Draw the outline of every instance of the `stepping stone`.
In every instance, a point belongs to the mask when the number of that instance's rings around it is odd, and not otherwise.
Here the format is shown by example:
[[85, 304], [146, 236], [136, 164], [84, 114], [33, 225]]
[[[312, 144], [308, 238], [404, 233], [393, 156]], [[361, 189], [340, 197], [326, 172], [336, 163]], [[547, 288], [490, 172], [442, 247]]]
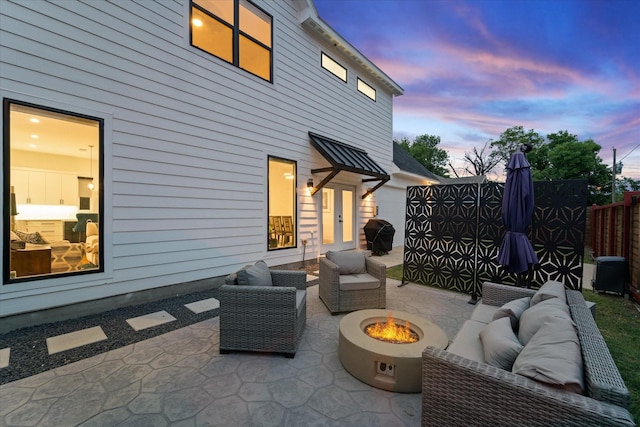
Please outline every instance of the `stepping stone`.
[[53, 354], [104, 340], [108, 339], [100, 326], [94, 327], [52, 337], [46, 339], [49, 355]]
[[126, 320], [129, 324], [135, 331], [139, 331], [145, 329], [163, 324], [176, 320], [175, 318], [165, 311], [157, 311], [159, 312], [152, 313], [134, 318]]
[[220, 304], [218, 300], [214, 298], [210, 298], [208, 299], [202, 300], [187, 304], [184, 305], [194, 313], [198, 314], [207, 311], [219, 308]]
[[10, 354], [10, 348], [3, 348], [5, 349], [0, 349], [0, 369], [4, 368], [9, 366]]
[[307, 274], [306, 277], [306, 282], [311, 282], [311, 281], [319, 279], [319, 277], [314, 275]]

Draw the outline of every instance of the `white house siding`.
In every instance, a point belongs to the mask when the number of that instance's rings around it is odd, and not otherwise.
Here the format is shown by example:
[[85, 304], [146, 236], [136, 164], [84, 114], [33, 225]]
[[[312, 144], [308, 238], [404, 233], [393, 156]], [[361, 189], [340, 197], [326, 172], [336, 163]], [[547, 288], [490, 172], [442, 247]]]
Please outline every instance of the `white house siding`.
[[378, 213], [377, 217], [391, 223], [395, 230], [393, 242], [394, 247], [404, 247], [406, 212], [406, 191], [407, 187], [412, 186], [429, 185], [430, 181], [426, 178], [411, 174], [394, 173], [390, 181], [375, 193], [376, 197], [374, 204], [378, 205]]
[[[299, 24], [299, 8], [305, 1], [254, 1], [273, 17], [273, 84], [195, 48], [189, 44], [189, 1], [176, 1], [13, 1], [1, 0], [0, 5], [0, 96], [103, 118], [105, 122], [104, 149], [104, 273], [48, 279], [0, 287], [0, 317], [8, 315], [224, 275], [245, 264], [264, 259], [273, 266], [302, 260], [303, 247], [267, 252], [267, 155], [277, 156], [297, 161], [298, 183], [298, 239], [309, 239], [306, 256], [319, 253], [317, 204], [321, 194], [308, 198], [305, 187], [311, 169], [328, 165], [309, 143], [308, 130], [363, 148], [388, 172], [392, 166], [392, 92], [355, 62]], [[350, 74], [346, 84], [320, 67], [320, 51], [324, 51], [346, 66]], [[357, 75], [377, 89], [377, 103], [356, 90]], [[361, 177], [340, 173], [337, 181], [357, 186], [359, 195], [365, 192]], [[359, 217], [360, 229], [373, 214], [370, 200], [361, 202]]]

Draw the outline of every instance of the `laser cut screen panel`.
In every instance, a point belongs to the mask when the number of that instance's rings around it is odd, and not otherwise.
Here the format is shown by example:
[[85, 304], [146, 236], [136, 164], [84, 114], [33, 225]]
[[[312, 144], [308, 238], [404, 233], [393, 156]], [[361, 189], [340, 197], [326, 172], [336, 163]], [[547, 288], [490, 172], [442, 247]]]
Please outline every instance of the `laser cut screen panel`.
[[[485, 184], [443, 185], [423, 187], [408, 187], [407, 195], [406, 225], [403, 278], [407, 281], [440, 287], [470, 294], [480, 295], [482, 282], [487, 281], [516, 285], [517, 275], [505, 271], [496, 261], [499, 248], [505, 233], [501, 217], [504, 183], [487, 183]], [[527, 285], [538, 288], [547, 280], [559, 280], [571, 289], [581, 289], [586, 212], [586, 181], [579, 180], [534, 183], [535, 208], [528, 236], [541, 263], [526, 276]]]

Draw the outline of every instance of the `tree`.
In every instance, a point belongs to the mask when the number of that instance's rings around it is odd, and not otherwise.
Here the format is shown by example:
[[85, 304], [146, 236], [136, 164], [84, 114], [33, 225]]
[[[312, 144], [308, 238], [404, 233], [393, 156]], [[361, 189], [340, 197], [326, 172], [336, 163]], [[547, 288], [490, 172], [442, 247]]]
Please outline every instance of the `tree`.
[[531, 152], [526, 155], [533, 168], [545, 169], [545, 155], [544, 151], [545, 139], [532, 129], [527, 132], [525, 132], [522, 126], [513, 126], [501, 134], [499, 139], [490, 143], [492, 151], [489, 155], [489, 159], [496, 164], [503, 163], [506, 167], [512, 154], [519, 149], [522, 144], [528, 144], [533, 148]]
[[[489, 145], [488, 141], [479, 151], [477, 147], [473, 147], [472, 152], [465, 152], [463, 162], [464, 160], [464, 169], [467, 174], [475, 176], [481, 176], [489, 174], [501, 160], [495, 157], [491, 158], [491, 153], [487, 152]], [[458, 178], [458, 175], [450, 161], [449, 166], [454, 173]]]
[[425, 134], [416, 137], [414, 141], [410, 142], [406, 137], [399, 140], [393, 140], [397, 143], [411, 155], [415, 159], [430, 171], [437, 175], [444, 177], [450, 177], [446, 167], [449, 160], [449, 154], [444, 150], [437, 147], [440, 142], [439, 136]]
[[506, 130], [498, 140], [491, 143], [494, 150], [490, 156], [506, 162], [514, 151], [519, 148], [520, 144], [527, 143], [532, 145], [533, 150], [527, 154], [534, 180], [550, 180], [587, 179], [588, 193], [587, 204], [607, 204], [611, 199], [612, 170], [604, 164], [598, 154], [602, 147], [591, 139], [579, 141], [577, 135], [571, 134], [565, 130], [549, 134], [544, 139], [533, 130], [525, 133], [521, 125]]

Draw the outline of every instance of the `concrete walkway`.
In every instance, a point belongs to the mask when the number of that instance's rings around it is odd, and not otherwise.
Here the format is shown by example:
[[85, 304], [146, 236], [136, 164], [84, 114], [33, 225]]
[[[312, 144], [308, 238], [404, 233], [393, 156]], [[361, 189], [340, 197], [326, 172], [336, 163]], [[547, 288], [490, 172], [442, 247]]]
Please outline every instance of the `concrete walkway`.
[[[420, 426], [421, 408], [420, 394], [399, 394], [373, 388], [355, 379], [342, 368], [337, 355], [339, 321], [344, 315], [331, 316], [318, 297], [318, 286], [311, 286], [307, 294], [308, 320], [300, 348], [293, 360], [277, 355], [243, 353], [219, 354], [219, 322], [218, 317], [144, 341], [11, 383], [0, 386], [0, 426], [285, 426]], [[387, 291], [388, 308], [419, 315], [436, 323], [452, 338], [473, 309], [468, 296], [411, 284], [398, 288], [399, 281], [388, 280]]]

